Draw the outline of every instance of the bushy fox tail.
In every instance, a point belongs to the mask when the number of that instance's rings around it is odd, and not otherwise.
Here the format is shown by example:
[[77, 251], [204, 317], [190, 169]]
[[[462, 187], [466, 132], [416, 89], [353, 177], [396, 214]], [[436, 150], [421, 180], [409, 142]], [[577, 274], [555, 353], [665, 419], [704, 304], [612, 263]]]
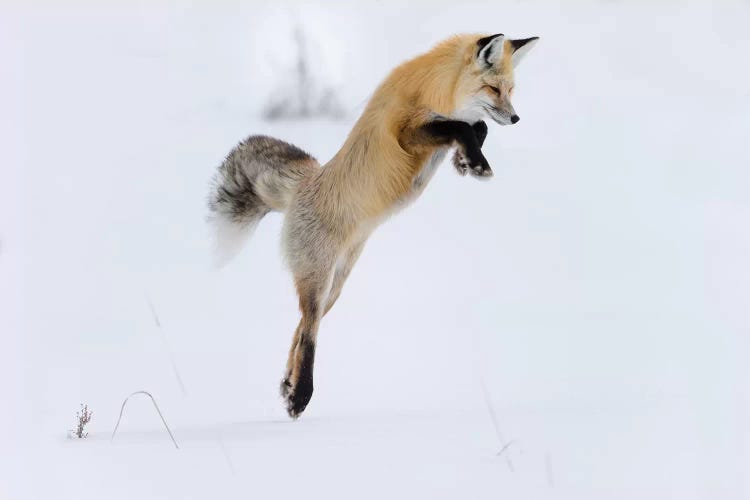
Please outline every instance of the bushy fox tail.
[[209, 198], [209, 222], [214, 226], [216, 259], [218, 265], [222, 265], [236, 255], [263, 216], [273, 210], [283, 212], [287, 209], [300, 181], [315, 172], [319, 167], [317, 160], [296, 146], [277, 139], [265, 136], [250, 136], [231, 151], [216, 173]]

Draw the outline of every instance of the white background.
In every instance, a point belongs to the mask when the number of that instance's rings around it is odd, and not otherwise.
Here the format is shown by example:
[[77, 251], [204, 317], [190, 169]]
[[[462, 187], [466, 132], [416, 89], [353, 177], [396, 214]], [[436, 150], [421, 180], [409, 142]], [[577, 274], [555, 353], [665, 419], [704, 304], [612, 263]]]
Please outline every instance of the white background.
[[[1, 336], [0, 498], [442, 498], [741, 499], [750, 496], [748, 356], [750, 345], [750, 68], [750, 5], [746, 2], [446, 2], [282, 3], [273, 8], [250, 2], [142, 2], [9, 2], [1, 7], [0, 329]], [[324, 162], [334, 154], [380, 79], [395, 65], [457, 31], [542, 37], [517, 72], [514, 105], [523, 120], [512, 128], [491, 125], [484, 151], [496, 173], [489, 183], [458, 177], [446, 163], [418, 202], [376, 230], [337, 304], [320, 328], [314, 399], [300, 421], [288, 422], [276, 392], [298, 315], [293, 287], [279, 255], [280, 214], [268, 215], [241, 256], [219, 272], [211, 270], [205, 204], [210, 176], [232, 146], [251, 133], [264, 133], [294, 142]], [[293, 24], [302, 24], [315, 42], [314, 74], [337, 88], [348, 112], [344, 121], [262, 123], [259, 112], [293, 58]], [[147, 400], [131, 399], [114, 444], [108, 441], [124, 397], [140, 388], [154, 393], [182, 449], [175, 451]], [[65, 440], [81, 402], [95, 410], [88, 440]], [[148, 303], [152, 301], [163, 327], [156, 328]]]

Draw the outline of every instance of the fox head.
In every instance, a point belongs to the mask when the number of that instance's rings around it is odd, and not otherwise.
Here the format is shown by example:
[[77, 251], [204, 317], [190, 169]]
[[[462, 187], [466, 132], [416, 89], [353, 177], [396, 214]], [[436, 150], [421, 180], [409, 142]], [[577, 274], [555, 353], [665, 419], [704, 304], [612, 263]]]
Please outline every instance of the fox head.
[[500, 125], [516, 124], [520, 119], [511, 103], [514, 86], [514, 69], [534, 45], [538, 41], [538, 37], [512, 40], [506, 38], [502, 33], [478, 39], [467, 62], [468, 66], [459, 77], [457, 99], [458, 108], [457, 115], [477, 119], [486, 115]]

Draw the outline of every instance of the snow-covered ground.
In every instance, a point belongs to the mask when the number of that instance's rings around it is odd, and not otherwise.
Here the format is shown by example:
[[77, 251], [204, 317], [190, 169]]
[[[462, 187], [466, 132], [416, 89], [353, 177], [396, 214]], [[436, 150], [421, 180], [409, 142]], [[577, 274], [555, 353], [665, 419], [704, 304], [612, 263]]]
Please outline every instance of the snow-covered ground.
[[[4, 2], [0, 18], [2, 168], [0, 172], [0, 323], [1, 335], [0, 499], [412, 498], [741, 499], [750, 497], [750, 167], [750, 47], [748, 2], [493, 2], [475, 3], [317, 2], [262, 7], [247, 1], [204, 2], [200, 5], [144, 0], [137, 2]], [[276, 392], [297, 316], [293, 286], [279, 254], [280, 215], [267, 216], [242, 255], [219, 273], [209, 269], [210, 243], [203, 222], [209, 177], [229, 149], [245, 135], [262, 132], [297, 143], [325, 161], [337, 150], [374, 86], [397, 63], [457, 31], [543, 37], [518, 71], [515, 107], [523, 120], [514, 127], [491, 127], [484, 151], [496, 173], [490, 183], [457, 176], [446, 163], [418, 202], [377, 230], [320, 333], [314, 398], [300, 421], [288, 421]], [[288, 61], [294, 23], [302, 23], [320, 46], [314, 72], [339, 88], [350, 113], [344, 122], [261, 122], [258, 115]], [[124, 397], [141, 388], [153, 392], [181, 448], [176, 451], [147, 399], [131, 399], [114, 443], [108, 441]], [[80, 402], [94, 410], [87, 440], [66, 440]]]

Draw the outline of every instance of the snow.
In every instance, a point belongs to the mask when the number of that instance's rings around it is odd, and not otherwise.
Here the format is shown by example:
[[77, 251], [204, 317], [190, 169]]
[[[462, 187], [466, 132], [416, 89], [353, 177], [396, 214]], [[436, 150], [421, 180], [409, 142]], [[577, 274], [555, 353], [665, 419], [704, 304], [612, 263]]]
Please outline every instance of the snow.
[[[480, 4], [363, 2], [351, 5], [332, 1], [264, 7], [238, 0], [190, 6], [177, 2], [3, 4], [0, 19], [0, 56], [10, 69], [0, 82], [3, 163], [0, 181], [0, 381], [5, 407], [0, 418], [0, 499], [176, 498], [413, 498], [740, 499], [750, 497], [749, 355], [750, 237], [750, 106], [746, 2], [523, 2]], [[280, 214], [265, 218], [240, 256], [218, 273], [212, 269], [205, 203], [210, 176], [230, 148], [249, 133], [267, 133], [295, 143], [324, 161], [334, 155], [374, 86], [394, 65], [450, 34], [465, 31], [542, 37], [518, 70], [514, 106], [523, 120], [513, 127], [491, 127], [484, 151], [496, 174], [489, 183], [458, 177], [446, 161], [418, 201], [375, 231], [334, 309], [321, 325], [314, 398], [300, 421], [288, 421], [277, 392], [297, 314], [294, 290], [279, 253]], [[273, 62], [301, 19], [314, 35], [349, 112], [345, 121], [264, 122], [257, 118], [275, 82]], [[176, 451], [147, 398], [131, 398], [114, 442], [109, 442], [123, 399], [138, 389], [153, 393], [181, 448]], [[81, 402], [95, 411], [86, 440], [65, 439]]]

